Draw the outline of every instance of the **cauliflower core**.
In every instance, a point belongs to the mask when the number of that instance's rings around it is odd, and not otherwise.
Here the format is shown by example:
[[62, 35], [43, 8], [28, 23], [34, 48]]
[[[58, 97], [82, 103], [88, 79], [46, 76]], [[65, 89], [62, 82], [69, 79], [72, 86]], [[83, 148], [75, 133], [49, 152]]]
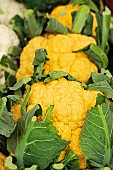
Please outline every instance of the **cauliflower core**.
[[0, 14], [0, 23], [7, 25], [9, 25], [9, 23], [11, 19], [12, 18], [16, 15], [20, 15], [18, 16], [23, 17], [23, 12], [25, 8], [23, 4], [15, 1], [16, 0], [0, 0], [0, 8], [3, 12], [3, 14]]
[[81, 49], [91, 43], [95, 43], [95, 40], [91, 37], [79, 34], [69, 34], [65, 35], [59, 34], [46, 34], [43, 36], [38, 36], [29, 41], [27, 45], [23, 50], [20, 57], [20, 68], [18, 69], [16, 77], [18, 81], [22, 78], [31, 76], [33, 74], [34, 68], [32, 64], [34, 60], [35, 54], [35, 50], [37, 49], [44, 48], [46, 49], [48, 54], [47, 56], [49, 59], [46, 63], [44, 67], [45, 71], [45, 74], [52, 71], [64, 71], [74, 76], [79, 80], [86, 83], [90, 76], [91, 72], [97, 72], [98, 70], [97, 66], [90, 60], [86, 54], [82, 52], [74, 53], [72, 52]]
[[[72, 18], [71, 13], [79, 9], [80, 6], [78, 4], [74, 6], [72, 4], [68, 4], [66, 5], [62, 5], [55, 8], [53, 10], [50, 15], [50, 16], [54, 17], [65, 26], [69, 28], [70, 30], [72, 27]], [[97, 21], [94, 13], [92, 11], [91, 14], [93, 16], [93, 20], [92, 33], [94, 35], [96, 35], [96, 30], [95, 32], [97, 25]]]
[[[52, 112], [52, 121], [54, 125], [57, 129], [62, 139], [71, 141], [70, 142], [68, 146], [68, 148], [72, 149], [75, 154], [79, 156], [80, 160], [80, 168], [86, 168], [86, 162], [81, 150], [80, 145], [79, 138], [86, 116], [87, 110], [91, 109], [96, 103], [96, 99], [98, 92], [96, 91], [92, 91], [84, 90], [84, 89], [79, 82], [71, 81], [69, 81], [63, 78], [58, 79], [60, 80], [55, 80], [45, 84], [43, 82], [35, 83], [31, 86], [31, 90], [28, 101], [28, 106], [27, 110], [31, 110], [36, 104], [40, 104], [42, 106], [43, 114], [41, 118], [44, 119], [46, 113], [46, 109], [51, 105], [54, 105], [54, 108]], [[12, 109], [12, 113], [20, 115], [20, 112], [21, 108], [17, 110], [16, 107], [18, 105], [14, 105]], [[59, 160], [63, 159], [65, 155], [65, 151], [64, 151], [60, 153], [62, 154], [59, 158]]]

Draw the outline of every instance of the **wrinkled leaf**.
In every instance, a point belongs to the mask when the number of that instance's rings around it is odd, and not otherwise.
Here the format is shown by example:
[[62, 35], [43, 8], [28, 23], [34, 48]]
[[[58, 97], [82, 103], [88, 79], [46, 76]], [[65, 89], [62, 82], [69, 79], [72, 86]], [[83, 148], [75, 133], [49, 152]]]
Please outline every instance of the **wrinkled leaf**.
[[109, 99], [113, 99], [113, 90], [110, 86], [108, 82], [104, 80], [105, 81], [101, 81], [91, 84], [89, 84], [87, 89], [90, 90], [94, 90], [103, 92], [107, 97]]
[[110, 110], [109, 106], [107, 102], [104, 102], [94, 107], [90, 110], [87, 113], [86, 119], [82, 132], [80, 136], [80, 145], [83, 153], [86, 159], [94, 167], [101, 167], [108, 166], [110, 161], [111, 155], [111, 144], [112, 126], [112, 114]]

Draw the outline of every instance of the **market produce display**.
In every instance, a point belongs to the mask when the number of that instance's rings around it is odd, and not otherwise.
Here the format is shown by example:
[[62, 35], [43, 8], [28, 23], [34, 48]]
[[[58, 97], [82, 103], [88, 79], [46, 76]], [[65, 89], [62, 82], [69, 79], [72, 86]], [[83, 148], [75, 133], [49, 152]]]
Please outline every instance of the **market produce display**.
[[[58, 0], [53, 1], [19, 0], [1, 0], [0, 3], [0, 90], [0, 170], [78, 170], [80, 169], [113, 170], [113, 81], [112, 56], [111, 52], [113, 32], [112, 27], [112, 11], [106, 6], [105, 2], [93, 0], [88, 1], [64, 0], [62, 2]], [[8, 9], [8, 4], [13, 4]]]

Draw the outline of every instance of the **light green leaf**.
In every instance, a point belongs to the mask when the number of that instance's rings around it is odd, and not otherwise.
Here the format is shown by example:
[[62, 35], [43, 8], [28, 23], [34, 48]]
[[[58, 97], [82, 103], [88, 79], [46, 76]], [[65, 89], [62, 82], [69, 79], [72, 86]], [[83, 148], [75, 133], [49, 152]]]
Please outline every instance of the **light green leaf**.
[[113, 99], [113, 90], [109, 84], [106, 80], [102, 80], [104, 81], [99, 81], [88, 85], [87, 88], [89, 90], [94, 90], [103, 92], [107, 97], [109, 99]]
[[24, 85], [31, 81], [31, 78], [29, 77], [25, 78], [24, 78], [17, 82], [13, 87], [9, 87], [10, 90], [14, 90], [14, 91], [20, 88]]

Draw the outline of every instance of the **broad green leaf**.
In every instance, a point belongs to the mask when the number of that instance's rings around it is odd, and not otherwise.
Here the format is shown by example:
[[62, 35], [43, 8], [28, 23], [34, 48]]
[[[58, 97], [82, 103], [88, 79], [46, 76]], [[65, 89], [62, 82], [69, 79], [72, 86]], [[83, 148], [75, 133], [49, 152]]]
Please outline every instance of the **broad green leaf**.
[[[38, 108], [39, 110], [39, 106], [37, 105], [34, 110], [30, 111], [29, 114], [27, 113], [23, 115], [21, 119], [20, 118], [18, 122], [15, 131], [12, 135], [8, 140], [8, 147], [10, 151], [14, 153], [15, 156], [17, 161], [16, 164], [20, 169], [22, 168], [31, 166], [35, 164], [36, 165], [41, 169], [44, 169], [48, 167], [49, 165], [53, 160], [54, 159], [59, 156], [60, 152], [66, 147], [69, 142], [61, 139], [55, 131], [49, 127], [48, 128], [48, 124], [50, 121], [50, 115], [47, 116], [44, 121], [46, 123], [40, 122], [38, 122], [35, 116], [33, 116]], [[52, 105], [47, 111], [48, 115], [52, 111]], [[12, 144], [12, 140], [13, 142], [13, 147]]]
[[47, 23], [47, 28], [46, 26], [45, 31], [49, 32], [50, 33], [62, 34], [66, 34], [70, 32], [69, 28], [68, 28], [61, 24], [58, 20], [54, 18], [50, 18], [48, 22]]
[[29, 77], [25, 78], [24, 78], [17, 82], [13, 87], [9, 87], [10, 90], [14, 90], [14, 91], [19, 89], [20, 88], [24, 85], [31, 81], [31, 78]]
[[13, 113], [12, 113], [8, 111], [6, 106], [7, 98], [4, 97], [0, 99], [0, 134], [5, 136], [8, 137], [10, 136], [14, 129], [14, 122]]
[[103, 102], [101, 105], [97, 105], [87, 112], [86, 120], [81, 134], [80, 137], [80, 145], [83, 153], [87, 161], [94, 167], [101, 167], [108, 166], [111, 158], [111, 144], [112, 126], [112, 114], [110, 110], [109, 106], [107, 102]]

